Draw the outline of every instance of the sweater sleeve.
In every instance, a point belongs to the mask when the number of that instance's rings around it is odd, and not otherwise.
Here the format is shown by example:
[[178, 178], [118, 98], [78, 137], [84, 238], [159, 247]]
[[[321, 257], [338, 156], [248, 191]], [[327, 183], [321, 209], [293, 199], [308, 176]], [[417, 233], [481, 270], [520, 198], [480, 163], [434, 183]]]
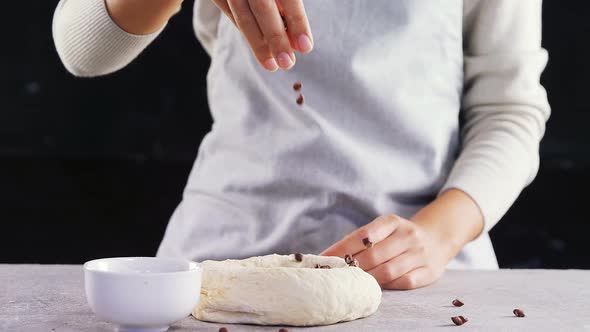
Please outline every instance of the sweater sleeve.
[[217, 29], [219, 20], [221, 16], [221, 10], [218, 9], [212, 1], [196, 0], [194, 6], [193, 24], [196, 36], [207, 53], [211, 56], [214, 52], [215, 42], [217, 38]]
[[462, 140], [461, 151], [441, 192], [453, 188], [461, 190], [470, 196], [479, 207], [484, 219], [484, 232], [489, 231], [501, 218], [514, 202], [524, 187], [531, 183], [537, 173], [539, 164], [539, 144], [545, 130], [545, 124], [550, 114], [546, 93], [540, 82], [540, 76], [545, 67], [548, 57], [547, 53], [541, 46], [541, 22], [542, 0], [464, 0], [464, 91], [462, 103], [464, 122], [461, 132]]
[[104, 75], [114, 72], [126, 66], [138, 56], [160, 33], [164, 29], [148, 35], [133, 35], [122, 30], [111, 18], [106, 7], [105, 0], [61, 0], [58, 5], [53, 18], [53, 35], [56, 48], [59, 55], [67, 70], [77, 77], [90, 77]]

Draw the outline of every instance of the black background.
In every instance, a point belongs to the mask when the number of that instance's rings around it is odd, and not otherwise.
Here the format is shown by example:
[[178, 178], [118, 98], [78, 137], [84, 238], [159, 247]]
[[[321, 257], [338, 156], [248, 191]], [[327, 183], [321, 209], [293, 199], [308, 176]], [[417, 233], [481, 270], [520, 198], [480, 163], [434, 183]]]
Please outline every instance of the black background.
[[[1, 221], [0, 263], [80, 263], [96, 257], [154, 254], [169, 217], [178, 202], [201, 139], [212, 125], [206, 102], [205, 77], [209, 60], [194, 37], [191, 22], [192, 1], [185, 1], [183, 12], [172, 20], [164, 34], [128, 68], [111, 76], [95, 79], [77, 79], [66, 73], [55, 52], [51, 35], [51, 18], [58, 0], [32, 1], [23, 0], [4, 3], [4, 32], [0, 62], [2, 66], [0, 124], [0, 215]], [[501, 267], [560, 268], [590, 268], [590, 246], [587, 239], [590, 228], [590, 221], [587, 216], [590, 160], [589, 98], [587, 78], [590, 73], [588, 1], [565, 1], [547, 0], [544, 4], [544, 47], [550, 51], [550, 63], [543, 77], [543, 84], [547, 88], [553, 111], [541, 149], [542, 163], [537, 180], [527, 188], [503, 220], [491, 233]]]

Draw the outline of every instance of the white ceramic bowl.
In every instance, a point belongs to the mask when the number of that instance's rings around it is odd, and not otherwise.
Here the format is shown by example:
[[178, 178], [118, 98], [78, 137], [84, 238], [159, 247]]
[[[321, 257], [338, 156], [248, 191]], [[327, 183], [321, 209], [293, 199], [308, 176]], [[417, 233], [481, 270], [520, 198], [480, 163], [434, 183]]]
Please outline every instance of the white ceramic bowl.
[[196, 262], [179, 259], [140, 257], [130, 257], [128, 258], [109, 258], [90, 261], [84, 264], [85, 290], [88, 303], [98, 318], [115, 323], [119, 331], [166, 331], [171, 324], [188, 316], [197, 305], [200, 297], [201, 277], [201, 269]]

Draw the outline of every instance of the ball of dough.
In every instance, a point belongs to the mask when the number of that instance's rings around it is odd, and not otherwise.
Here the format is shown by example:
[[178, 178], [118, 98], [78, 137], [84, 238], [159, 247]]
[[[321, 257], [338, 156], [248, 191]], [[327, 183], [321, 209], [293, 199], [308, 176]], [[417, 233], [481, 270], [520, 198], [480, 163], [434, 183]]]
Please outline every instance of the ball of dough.
[[[371, 315], [377, 310], [381, 300], [381, 288], [373, 277], [358, 267], [348, 266], [344, 260], [338, 257], [327, 257], [311, 255], [303, 255], [302, 261], [297, 261], [294, 255], [278, 255], [274, 254], [242, 260], [206, 261], [202, 263], [203, 273], [200, 304], [193, 312], [194, 317], [200, 320], [223, 323], [241, 323], [265, 325], [286, 325], [301, 326], [324, 325], [353, 320]], [[316, 268], [317, 265], [331, 268]]]

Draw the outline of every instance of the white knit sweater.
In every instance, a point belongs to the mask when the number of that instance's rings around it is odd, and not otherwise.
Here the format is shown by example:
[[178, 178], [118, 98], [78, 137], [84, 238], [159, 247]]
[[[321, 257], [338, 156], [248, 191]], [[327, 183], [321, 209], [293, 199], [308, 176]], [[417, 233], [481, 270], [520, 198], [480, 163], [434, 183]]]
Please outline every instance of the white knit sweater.
[[[461, 107], [466, 120], [461, 130], [461, 144], [458, 156], [437, 192], [455, 187], [467, 193], [479, 206], [486, 222], [484, 236], [498, 222], [520, 193], [535, 178], [539, 163], [539, 146], [550, 111], [545, 91], [538, 81], [547, 61], [547, 52], [541, 48], [541, 0], [464, 0], [462, 13], [463, 63], [463, 84]], [[124, 67], [140, 54], [164, 29], [150, 35], [140, 36], [129, 34], [118, 27], [110, 18], [103, 0], [61, 0], [55, 13], [53, 31], [57, 51], [66, 67], [73, 75], [87, 77], [112, 73]], [[209, 0], [196, 0], [195, 5], [194, 26], [198, 38], [215, 62], [217, 41], [222, 38], [219, 21], [224, 19]], [[463, 266], [491, 268], [496, 262], [489, 261], [482, 263], [469, 262]], [[169, 249], [170, 255], [190, 255], [177, 250]]]

